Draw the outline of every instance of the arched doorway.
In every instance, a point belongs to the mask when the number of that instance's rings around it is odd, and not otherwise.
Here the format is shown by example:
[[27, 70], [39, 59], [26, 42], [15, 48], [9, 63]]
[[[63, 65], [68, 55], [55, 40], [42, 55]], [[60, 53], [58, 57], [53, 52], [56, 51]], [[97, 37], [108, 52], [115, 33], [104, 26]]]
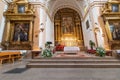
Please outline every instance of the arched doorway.
[[55, 45], [62, 44], [60, 45], [71, 46], [76, 46], [83, 47], [84, 43], [83, 45], [84, 41], [83, 43], [83, 34], [82, 30], [81, 21], [79, 14], [74, 10], [70, 8], [63, 8], [59, 10], [58, 10], [54, 17], [54, 34], [55, 38], [54, 42], [55, 40]]

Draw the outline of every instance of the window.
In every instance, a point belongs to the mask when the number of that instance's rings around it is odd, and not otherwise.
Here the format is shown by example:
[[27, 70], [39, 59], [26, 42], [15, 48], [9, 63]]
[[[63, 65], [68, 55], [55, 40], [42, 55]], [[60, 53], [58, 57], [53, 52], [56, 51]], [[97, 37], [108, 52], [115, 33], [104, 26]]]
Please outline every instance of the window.
[[117, 4], [112, 4], [112, 12], [119, 12], [119, 5]]
[[25, 6], [23, 5], [18, 5], [18, 13], [24, 13], [25, 11]]

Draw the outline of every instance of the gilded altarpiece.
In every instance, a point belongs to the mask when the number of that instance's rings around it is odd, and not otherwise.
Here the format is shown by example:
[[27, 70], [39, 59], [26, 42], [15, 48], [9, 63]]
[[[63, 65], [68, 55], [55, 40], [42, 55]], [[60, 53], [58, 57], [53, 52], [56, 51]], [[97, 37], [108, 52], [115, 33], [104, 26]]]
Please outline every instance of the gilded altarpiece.
[[4, 12], [4, 15], [6, 19], [4, 31], [4, 34], [2, 43], [5, 48], [3, 49], [7, 50], [5, 49], [10, 50], [30, 50], [32, 49], [33, 39], [33, 31], [34, 27], [33, 27], [35, 15], [34, 16], [33, 5], [29, 4], [26, 0], [18, 1], [20, 0], [13, 0], [13, 2], [11, 2], [8, 6], [8, 8], [6, 12]]
[[54, 24], [55, 26], [54, 30], [55, 28], [54, 32], [55, 30], [54, 34], [55, 32], [55, 45], [59, 45], [57, 44], [68, 46], [76, 46], [83, 47], [84, 44], [83, 39], [82, 29], [80, 16], [79, 15], [75, 10], [68, 8], [65, 8], [58, 10], [56, 14], [54, 20], [55, 20]]
[[105, 27], [106, 33], [107, 31], [108, 41], [110, 49], [114, 50], [115, 49], [120, 49], [120, 1], [118, 0], [112, 0], [114, 1], [110, 0], [104, 5], [104, 7], [102, 9], [103, 15], [102, 15], [104, 19]]

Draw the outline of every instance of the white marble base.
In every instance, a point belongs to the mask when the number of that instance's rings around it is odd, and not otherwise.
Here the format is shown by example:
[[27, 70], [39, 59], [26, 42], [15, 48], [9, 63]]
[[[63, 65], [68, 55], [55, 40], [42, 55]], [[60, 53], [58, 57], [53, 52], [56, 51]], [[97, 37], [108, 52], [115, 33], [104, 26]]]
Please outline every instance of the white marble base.
[[64, 53], [73, 53], [71, 54], [75, 53], [78, 53], [80, 50], [80, 48], [75, 46], [72, 46], [68, 47], [64, 47]]

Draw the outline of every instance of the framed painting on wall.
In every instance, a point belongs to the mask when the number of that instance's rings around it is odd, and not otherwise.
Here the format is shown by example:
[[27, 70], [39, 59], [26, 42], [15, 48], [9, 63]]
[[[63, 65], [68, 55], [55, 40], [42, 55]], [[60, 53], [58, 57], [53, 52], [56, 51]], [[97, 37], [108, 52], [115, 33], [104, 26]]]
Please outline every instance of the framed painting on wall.
[[110, 30], [112, 37], [113, 40], [120, 40], [120, 22], [111, 22], [108, 24], [110, 24], [109, 28], [110, 26]]
[[29, 31], [29, 23], [15, 23], [14, 30], [13, 41], [18, 41], [22, 42], [30, 40], [28, 39]]
[[18, 13], [24, 13], [25, 11], [25, 5], [18, 5]]
[[119, 12], [119, 5], [117, 4], [112, 4], [112, 12]]

